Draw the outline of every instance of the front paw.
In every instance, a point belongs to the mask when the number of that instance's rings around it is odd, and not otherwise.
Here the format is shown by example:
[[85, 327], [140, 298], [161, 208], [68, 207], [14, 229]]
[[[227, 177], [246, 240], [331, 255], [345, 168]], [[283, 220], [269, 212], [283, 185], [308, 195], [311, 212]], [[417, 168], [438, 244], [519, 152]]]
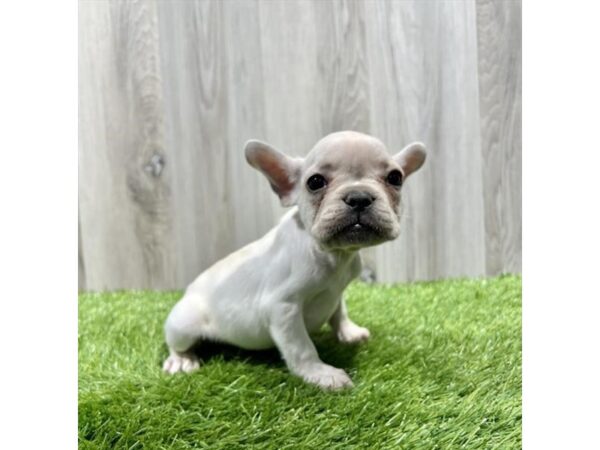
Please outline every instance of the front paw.
[[165, 361], [163, 365], [163, 371], [171, 375], [180, 372], [191, 373], [199, 368], [199, 362], [197, 356], [191, 353], [186, 353], [180, 354], [176, 353], [172, 353]]
[[330, 390], [336, 390], [353, 387], [353, 383], [348, 375], [345, 371], [326, 364], [321, 363], [313, 365], [309, 368], [301, 371], [300, 376], [307, 382], [315, 385], [323, 389]]
[[346, 323], [340, 326], [336, 334], [337, 338], [340, 342], [345, 343], [351, 344], [360, 342], [365, 341], [370, 338], [370, 333], [367, 328], [361, 327], [355, 324], [350, 322], [351, 323]]

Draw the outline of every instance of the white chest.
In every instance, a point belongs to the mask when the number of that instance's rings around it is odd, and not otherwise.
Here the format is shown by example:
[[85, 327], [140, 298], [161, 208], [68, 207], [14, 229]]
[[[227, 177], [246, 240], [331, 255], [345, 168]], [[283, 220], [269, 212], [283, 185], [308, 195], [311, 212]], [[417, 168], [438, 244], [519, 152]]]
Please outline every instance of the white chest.
[[336, 309], [341, 298], [341, 291], [336, 295], [330, 291], [326, 291], [306, 301], [304, 305], [304, 319], [307, 330], [312, 333], [318, 331], [328, 319], [332, 316]]
[[345, 270], [333, 275], [332, 275], [325, 285], [326, 287], [319, 292], [306, 299], [304, 303], [304, 313], [303, 313], [305, 324], [309, 332], [314, 332], [319, 330], [323, 325], [332, 316], [339, 304], [344, 290], [356, 274], [354, 270]]

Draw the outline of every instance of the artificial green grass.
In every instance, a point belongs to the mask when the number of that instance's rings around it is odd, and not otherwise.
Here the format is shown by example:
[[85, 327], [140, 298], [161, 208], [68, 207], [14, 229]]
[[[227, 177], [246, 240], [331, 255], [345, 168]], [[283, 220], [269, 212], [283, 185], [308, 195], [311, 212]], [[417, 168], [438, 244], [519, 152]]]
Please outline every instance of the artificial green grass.
[[323, 361], [347, 369], [356, 386], [344, 392], [322, 392], [289, 374], [276, 351], [250, 352], [212, 344], [199, 351], [205, 365], [192, 375], [163, 376], [160, 365], [167, 354], [162, 332], [163, 321], [181, 293], [133, 292], [81, 294], [79, 300], [79, 448], [224, 449], [248, 448], [263, 449], [512, 449], [521, 447], [521, 277], [506, 276], [485, 280], [458, 280], [385, 286], [354, 283], [346, 291], [351, 318], [370, 329], [372, 336], [368, 343], [349, 347], [335, 342], [326, 326], [314, 339]]

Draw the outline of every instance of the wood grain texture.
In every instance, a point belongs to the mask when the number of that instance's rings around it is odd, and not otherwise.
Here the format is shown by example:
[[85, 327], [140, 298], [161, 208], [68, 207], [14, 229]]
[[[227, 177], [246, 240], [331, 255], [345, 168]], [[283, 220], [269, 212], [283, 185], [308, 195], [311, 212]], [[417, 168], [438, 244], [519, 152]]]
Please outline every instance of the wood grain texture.
[[[263, 84], [261, 91], [264, 98], [265, 116], [265, 139], [277, 148], [293, 156], [304, 156], [321, 136], [320, 129], [321, 121], [319, 107], [319, 71], [317, 61], [316, 20], [313, 2], [299, 0], [273, 2], [265, 1], [258, 2], [261, 40], [261, 54], [263, 74]], [[268, 196], [275, 219], [285, 212], [271, 192]]]
[[318, 139], [331, 131], [353, 129], [379, 136], [394, 153], [413, 140], [424, 140], [429, 150], [427, 164], [404, 187], [403, 231], [399, 240], [365, 252], [380, 281], [403, 281], [520, 271], [520, 172], [520, 2], [467, 1], [453, 2], [394, 1], [232, 0], [178, 0], [167, 2], [81, 1], [80, 7], [80, 285], [88, 289], [141, 288], [182, 288], [213, 262], [268, 231], [284, 211], [263, 177], [244, 162], [243, 145], [247, 139], [259, 138], [292, 155], [305, 155]]
[[365, 2], [351, 0], [315, 2], [316, 40], [319, 44], [316, 51], [318, 74], [318, 94], [321, 130], [320, 134], [324, 136], [332, 132], [343, 130], [354, 130], [370, 134], [370, 118], [369, 111], [370, 87], [366, 45]]
[[[265, 101], [260, 18], [259, 4], [255, 1], [225, 1], [224, 8], [224, 28], [227, 51], [227, 81], [230, 89], [228, 97], [229, 169], [230, 202], [233, 208], [233, 219], [234, 233], [230, 238], [234, 247], [238, 248], [262, 236], [277, 220], [280, 209], [269, 186], [258, 172], [246, 164], [243, 150], [245, 142], [250, 138], [268, 140], [266, 129], [267, 122]], [[257, 200], [261, 206], [257, 210]]]
[[483, 166], [485, 214], [486, 273], [492, 275], [508, 272], [521, 272], [521, 241], [522, 237], [521, 216], [521, 149], [522, 145], [521, 130], [521, 1], [507, 1], [477, 0], [479, 87]]
[[168, 145], [171, 150], [173, 170], [178, 175], [173, 181], [173, 221], [177, 236], [178, 269], [182, 270], [177, 282], [184, 285], [192, 281], [200, 271], [234, 249], [232, 239], [234, 218], [232, 214], [233, 206], [229, 200], [230, 186], [228, 117], [229, 113], [226, 62], [226, 49], [222, 24], [224, 2], [180, 2], [159, 2], [159, 26], [161, 34], [161, 58], [163, 65], [165, 102], [168, 120]]
[[155, 3], [151, 2], [85, 2], [80, 5], [80, 48], [79, 69], [80, 91], [80, 147], [79, 160], [81, 228], [81, 245], [86, 267], [86, 286], [90, 289], [160, 287], [174, 284], [174, 254], [170, 221], [169, 182], [165, 169], [164, 130]]

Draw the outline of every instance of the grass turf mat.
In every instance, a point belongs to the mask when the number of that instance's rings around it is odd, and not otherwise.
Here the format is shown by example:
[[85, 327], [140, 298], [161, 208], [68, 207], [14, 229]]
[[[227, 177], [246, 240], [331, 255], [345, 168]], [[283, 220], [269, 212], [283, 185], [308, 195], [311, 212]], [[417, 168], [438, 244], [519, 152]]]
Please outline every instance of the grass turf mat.
[[509, 449], [521, 447], [521, 278], [513, 275], [491, 279], [445, 281], [392, 285], [368, 285], [354, 282], [346, 292], [350, 315], [358, 324], [368, 327], [373, 335], [368, 343], [348, 347], [334, 341], [327, 326], [313, 338], [323, 361], [345, 369], [355, 382], [355, 388], [344, 392], [323, 392], [290, 375], [276, 351], [250, 352], [211, 343], [199, 351], [204, 364], [195, 374], [168, 376], [161, 373], [161, 364], [167, 353], [162, 331], [164, 320], [181, 293], [136, 292], [86, 293], [79, 295], [79, 448], [226, 449], [245, 448], [268, 449], [349, 449], [353, 448], [394, 449]]

